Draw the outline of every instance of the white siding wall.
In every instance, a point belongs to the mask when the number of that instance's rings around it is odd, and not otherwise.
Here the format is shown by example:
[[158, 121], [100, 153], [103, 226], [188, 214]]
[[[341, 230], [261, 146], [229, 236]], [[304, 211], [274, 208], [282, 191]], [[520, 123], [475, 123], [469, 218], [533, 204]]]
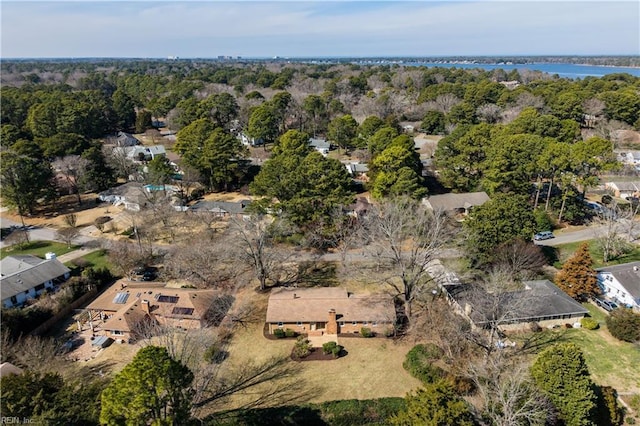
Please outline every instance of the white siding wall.
[[632, 297], [627, 291], [613, 275], [613, 274], [606, 272], [600, 272], [598, 275], [599, 282], [603, 289], [606, 296], [612, 299], [616, 299], [623, 304], [627, 304], [629, 305], [638, 307]]

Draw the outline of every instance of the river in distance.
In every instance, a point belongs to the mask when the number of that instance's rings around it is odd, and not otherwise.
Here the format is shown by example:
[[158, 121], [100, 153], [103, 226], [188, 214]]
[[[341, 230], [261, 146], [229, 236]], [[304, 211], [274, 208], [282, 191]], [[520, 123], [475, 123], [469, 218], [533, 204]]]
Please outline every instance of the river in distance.
[[575, 79], [581, 79], [589, 76], [600, 77], [610, 74], [619, 73], [627, 73], [640, 78], [640, 68], [626, 67], [612, 67], [574, 64], [554, 63], [505, 64], [507, 63], [495, 64], [473, 63], [442, 63], [420, 62], [404, 62], [403, 65], [410, 66], [440, 67], [470, 69], [478, 68], [490, 71], [496, 69], [502, 69], [508, 72], [514, 69], [521, 70], [535, 70], [547, 73], [553, 75], [557, 74], [559, 77]]

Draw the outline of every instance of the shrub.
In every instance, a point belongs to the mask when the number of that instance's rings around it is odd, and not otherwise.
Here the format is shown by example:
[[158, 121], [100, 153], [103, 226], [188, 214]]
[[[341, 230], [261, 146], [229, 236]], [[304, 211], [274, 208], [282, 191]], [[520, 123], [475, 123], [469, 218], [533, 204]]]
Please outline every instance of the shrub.
[[305, 358], [311, 353], [312, 347], [308, 339], [304, 338], [304, 336], [300, 336], [297, 340], [294, 346], [293, 353], [295, 357], [300, 358]]
[[633, 395], [630, 400], [629, 405], [635, 412], [640, 412], [640, 394]]
[[635, 342], [640, 341], [640, 315], [627, 308], [617, 308], [612, 311], [606, 319], [607, 326], [611, 334], [617, 339], [629, 342]]
[[226, 356], [226, 352], [220, 348], [217, 344], [213, 344], [207, 348], [204, 354], [205, 361], [218, 364], [223, 361]]
[[333, 341], [329, 341], [331, 342], [324, 343], [322, 347], [323, 349], [323, 353], [326, 354], [332, 353], [333, 349], [337, 346], [337, 343]]
[[635, 425], [636, 423], [636, 422], [635, 418], [631, 417], [627, 417], [625, 421], [627, 424], [631, 425]]
[[273, 331], [273, 335], [278, 338], [282, 338], [285, 337], [286, 334], [284, 330], [279, 328], [277, 328]]
[[289, 337], [294, 337], [298, 334], [295, 331], [287, 328], [284, 332], [285, 336], [286, 337], [291, 338]]
[[385, 329], [384, 333], [386, 337], [391, 337], [395, 336], [395, 328], [392, 326], [390, 326]]
[[447, 377], [448, 382], [449, 382], [457, 394], [462, 395], [471, 395], [476, 389], [475, 385], [472, 379], [461, 376], [453, 375], [449, 374]]
[[532, 322], [528, 325], [530, 326], [530, 330], [535, 333], [540, 332], [542, 331], [542, 327], [536, 322]]
[[620, 425], [623, 423], [624, 411], [618, 402], [618, 398], [616, 390], [614, 388], [607, 386], [596, 386], [596, 392], [598, 396], [598, 424]]
[[373, 337], [374, 335], [374, 334], [370, 328], [366, 327], [362, 327], [360, 330], [360, 332], [361, 336], [366, 338]]
[[581, 327], [590, 330], [594, 330], [599, 328], [599, 324], [595, 319], [587, 317], [580, 319]]
[[409, 372], [414, 377], [420, 380], [425, 384], [434, 383], [445, 376], [445, 371], [431, 363], [442, 356], [442, 351], [436, 345], [430, 344], [418, 344], [411, 349], [407, 354], [402, 367]]
[[326, 356], [328, 354], [332, 354], [335, 358], [339, 357], [340, 354], [343, 348], [340, 344], [339, 346], [336, 342], [331, 341], [331, 342], [324, 343], [322, 347], [323, 348], [323, 352]]

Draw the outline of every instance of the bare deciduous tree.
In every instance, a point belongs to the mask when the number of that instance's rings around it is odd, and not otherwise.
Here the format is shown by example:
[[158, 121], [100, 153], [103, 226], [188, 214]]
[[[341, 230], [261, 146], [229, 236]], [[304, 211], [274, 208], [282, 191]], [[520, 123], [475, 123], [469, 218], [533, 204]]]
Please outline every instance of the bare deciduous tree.
[[110, 241], [108, 247], [108, 257], [111, 264], [124, 276], [130, 277], [131, 274], [134, 267], [146, 263], [149, 258], [138, 250], [133, 243], [122, 241]]
[[501, 354], [497, 354], [489, 358], [485, 358], [472, 363], [469, 368], [469, 374], [475, 385], [482, 402], [482, 414], [489, 420], [491, 425], [502, 426], [529, 425], [533, 426], [537, 425], [541, 426], [545, 425], [554, 409], [549, 402], [540, 392], [530, 378], [528, 371], [528, 365], [518, 358], [506, 357]]
[[437, 257], [439, 251], [449, 239], [446, 217], [432, 212], [416, 201], [408, 198], [398, 198], [393, 200], [384, 201], [370, 211], [364, 220], [364, 230], [372, 241], [368, 248], [379, 262], [381, 266], [387, 266], [389, 274], [383, 280], [394, 289], [403, 302], [406, 316], [410, 321], [412, 315], [412, 304], [435, 286], [428, 272], [428, 264]]
[[5, 239], [5, 244], [9, 245], [9, 246], [13, 245], [22, 246], [27, 244], [30, 242], [29, 237], [29, 231], [25, 229], [13, 229], [9, 235]]
[[540, 247], [520, 239], [516, 239], [501, 245], [496, 249], [496, 260], [494, 267], [520, 279], [527, 279], [534, 274], [547, 263]]
[[63, 220], [65, 224], [69, 227], [74, 228], [77, 226], [77, 221], [78, 217], [76, 213], [70, 213], [68, 214], [63, 216]]
[[71, 155], [59, 158], [52, 162], [52, 166], [57, 172], [61, 174], [65, 181], [65, 183], [69, 189], [70, 193], [74, 193], [77, 195], [78, 205], [82, 204], [81, 194], [82, 188], [82, 183], [81, 183], [89, 165], [89, 160], [86, 159], [78, 155]]
[[62, 241], [67, 244], [68, 248], [70, 248], [74, 239], [78, 237], [80, 233], [79, 229], [75, 227], [67, 227], [59, 229], [56, 233], [56, 238]]
[[260, 215], [252, 215], [250, 218], [242, 220], [236, 219], [231, 219], [232, 228], [231, 232], [234, 237], [236, 251], [242, 260], [251, 266], [255, 275], [259, 282], [260, 290], [266, 290], [268, 280], [274, 280], [277, 271], [287, 260], [289, 256], [288, 251], [284, 248], [277, 248], [274, 244], [274, 238], [278, 233], [283, 224], [279, 219], [274, 220], [266, 216]]

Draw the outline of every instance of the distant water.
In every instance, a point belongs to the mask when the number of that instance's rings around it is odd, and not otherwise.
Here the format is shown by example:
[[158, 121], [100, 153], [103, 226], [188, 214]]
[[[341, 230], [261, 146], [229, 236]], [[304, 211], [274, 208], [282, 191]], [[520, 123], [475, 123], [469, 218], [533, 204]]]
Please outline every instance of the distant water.
[[493, 64], [471, 63], [441, 63], [419, 62], [404, 62], [403, 65], [410, 66], [440, 67], [470, 69], [478, 68], [490, 71], [496, 69], [502, 69], [508, 72], [514, 69], [521, 70], [525, 69], [541, 71], [552, 75], [556, 74], [560, 77], [578, 79], [590, 76], [597, 77], [601, 77], [609, 74], [620, 73], [627, 73], [640, 78], [640, 68], [612, 67], [572, 64], [550, 63], [516, 64]]

